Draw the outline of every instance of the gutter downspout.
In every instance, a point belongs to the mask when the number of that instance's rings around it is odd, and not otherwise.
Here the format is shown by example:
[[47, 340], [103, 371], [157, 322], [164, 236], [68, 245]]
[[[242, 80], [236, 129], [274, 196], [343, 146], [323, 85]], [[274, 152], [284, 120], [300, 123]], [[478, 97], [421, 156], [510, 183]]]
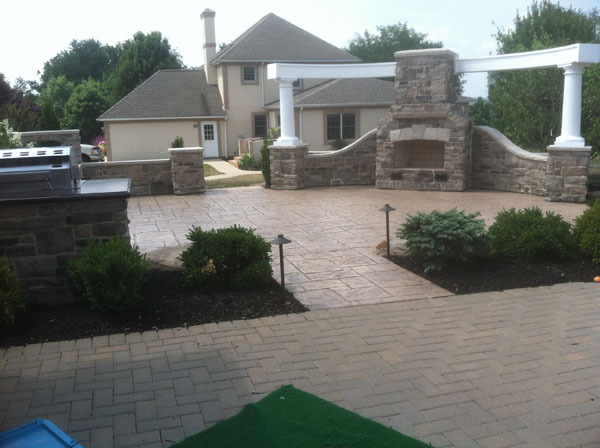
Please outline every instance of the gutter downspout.
[[300, 107], [299, 114], [299, 136], [300, 140], [303, 140], [303, 136], [302, 119], [303, 107]]
[[227, 125], [228, 117], [226, 116], [224, 120], [224, 124], [225, 142], [225, 153], [226, 161], [228, 158], [228, 130]]
[[265, 77], [264, 62], [262, 62], [261, 65], [261, 105], [264, 109], [265, 103], [265, 91], [264, 87]]

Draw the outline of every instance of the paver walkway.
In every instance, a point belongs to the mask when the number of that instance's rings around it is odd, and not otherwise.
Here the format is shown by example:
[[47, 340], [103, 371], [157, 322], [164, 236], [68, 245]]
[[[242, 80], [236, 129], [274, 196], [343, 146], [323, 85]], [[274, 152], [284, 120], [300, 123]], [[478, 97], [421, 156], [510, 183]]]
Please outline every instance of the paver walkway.
[[[318, 309], [352, 305], [369, 304], [446, 296], [450, 293], [374, 254], [374, 247], [385, 238], [385, 214], [378, 211], [386, 202], [398, 210], [390, 214], [391, 236], [409, 214], [437, 209], [446, 210], [453, 207], [471, 212], [480, 211], [489, 225], [500, 210], [511, 207], [521, 208], [535, 206], [560, 213], [571, 221], [585, 209], [584, 204], [548, 203], [543, 198], [520, 194], [486, 191], [474, 191], [455, 193], [379, 190], [373, 187], [348, 187], [316, 188], [297, 191], [275, 191], [259, 187], [244, 188], [212, 190], [203, 195], [138, 197], [131, 198], [129, 204], [130, 231], [133, 241], [144, 251], [187, 243], [185, 236], [193, 224], [208, 229], [236, 224], [256, 228], [258, 233], [269, 240], [282, 233], [294, 242], [284, 247], [286, 266], [286, 286], [301, 301], [311, 309]], [[278, 251], [273, 252], [274, 273], [277, 278], [279, 271]]]
[[254, 402], [283, 384], [291, 384], [439, 447], [600, 447], [600, 285], [579, 283], [502, 292], [313, 311], [301, 314], [165, 330], [32, 345], [0, 350], [0, 431], [39, 417], [48, 418], [88, 447], [167, 446], [238, 412], [245, 403]]
[[209, 180], [214, 180], [254, 174], [260, 174], [262, 171], [242, 170], [236, 167], [225, 161], [217, 159], [210, 159], [203, 162], [210, 165], [223, 174], [216, 175], [205, 178]]

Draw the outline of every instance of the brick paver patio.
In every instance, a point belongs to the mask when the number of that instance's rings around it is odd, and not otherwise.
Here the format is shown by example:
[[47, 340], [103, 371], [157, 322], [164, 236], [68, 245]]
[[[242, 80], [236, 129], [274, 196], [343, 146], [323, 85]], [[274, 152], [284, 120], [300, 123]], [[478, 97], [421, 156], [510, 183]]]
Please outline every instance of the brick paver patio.
[[[502, 206], [537, 206], [560, 212], [571, 220], [584, 209], [581, 205], [545, 203], [541, 198], [502, 193], [457, 193], [389, 192], [366, 188], [313, 189], [300, 192], [274, 192], [260, 188], [215, 191], [201, 196], [133, 198], [130, 203], [133, 239], [145, 250], [185, 242], [184, 234], [192, 224], [210, 227], [238, 224], [254, 226], [266, 237], [283, 232], [296, 242], [286, 249], [293, 287], [300, 299], [316, 307], [332, 306], [300, 314], [129, 334], [124, 334], [0, 349], [0, 431], [40, 417], [48, 418], [87, 447], [167, 446], [238, 412], [244, 404], [256, 401], [280, 385], [291, 384], [436, 446], [537, 447], [600, 446], [600, 286], [589, 282], [462, 296], [448, 296], [413, 275], [412, 284], [399, 285], [392, 283], [408, 274], [372, 254], [372, 247], [384, 238], [383, 214], [375, 211], [386, 202], [399, 209], [392, 217], [394, 229], [407, 213], [456, 206], [471, 211], [480, 210], [488, 222]], [[339, 305], [357, 303], [364, 293], [372, 304], [344, 307]]]
[[88, 447], [166, 446], [238, 412], [244, 404], [256, 401], [280, 385], [289, 383], [439, 447], [600, 446], [600, 337], [599, 286], [595, 284], [570, 284], [532, 289], [312, 311], [303, 314], [206, 325], [185, 328], [16, 347], [0, 351], [0, 430], [40, 417], [49, 418]]

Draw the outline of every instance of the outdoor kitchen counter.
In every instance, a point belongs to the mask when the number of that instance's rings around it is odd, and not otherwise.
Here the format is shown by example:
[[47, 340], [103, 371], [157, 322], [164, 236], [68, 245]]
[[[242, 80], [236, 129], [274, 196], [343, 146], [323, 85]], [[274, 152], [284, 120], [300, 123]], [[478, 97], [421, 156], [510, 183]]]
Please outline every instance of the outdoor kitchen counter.
[[127, 178], [117, 178], [113, 179], [91, 180], [82, 180], [80, 189], [61, 189], [45, 191], [34, 191], [16, 192], [0, 193], [0, 205], [5, 204], [22, 204], [34, 202], [73, 201], [77, 201], [93, 199], [126, 198], [130, 197], [131, 179]]

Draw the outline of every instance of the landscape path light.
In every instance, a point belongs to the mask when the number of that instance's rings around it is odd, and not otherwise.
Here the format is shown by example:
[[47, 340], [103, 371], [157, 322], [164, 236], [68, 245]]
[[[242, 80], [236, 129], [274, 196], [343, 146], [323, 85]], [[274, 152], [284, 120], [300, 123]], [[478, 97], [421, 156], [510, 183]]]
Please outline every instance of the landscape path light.
[[285, 287], [284, 268], [283, 245], [293, 242], [282, 235], [284, 234], [279, 234], [276, 238], [269, 242], [272, 244], [277, 244], [279, 247], [280, 269], [281, 281], [281, 295], [283, 299], [285, 292]]
[[389, 222], [389, 214], [391, 211], [395, 211], [396, 209], [392, 207], [388, 204], [385, 204], [385, 206], [378, 210], [386, 213], [386, 241], [387, 255], [388, 259], [390, 256], [390, 241]]

